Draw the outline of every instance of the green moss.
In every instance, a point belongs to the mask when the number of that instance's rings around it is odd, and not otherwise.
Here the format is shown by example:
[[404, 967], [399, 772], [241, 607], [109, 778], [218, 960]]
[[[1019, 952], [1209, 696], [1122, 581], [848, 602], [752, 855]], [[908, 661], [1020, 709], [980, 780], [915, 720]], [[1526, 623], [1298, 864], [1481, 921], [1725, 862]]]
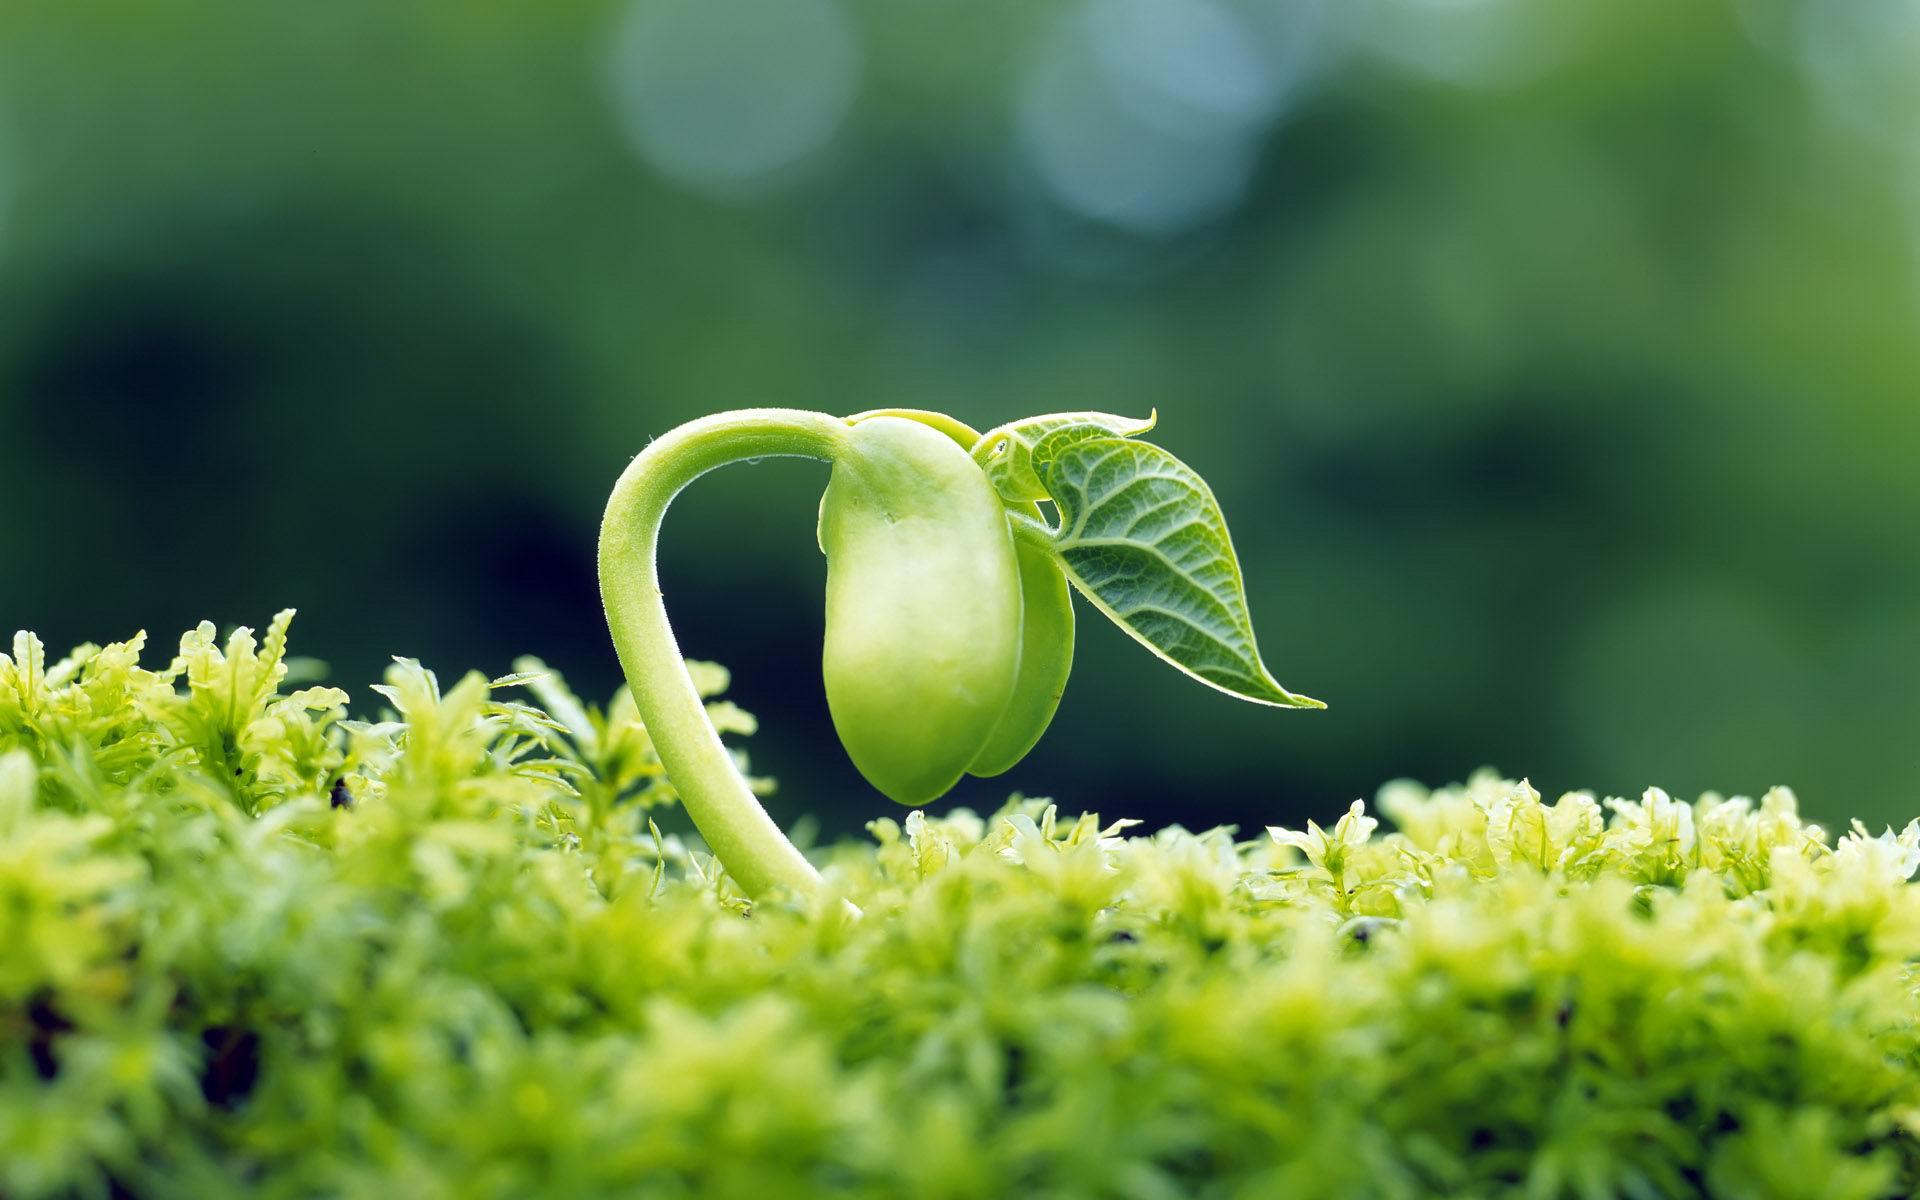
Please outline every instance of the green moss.
[[[627, 704], [589, 712], [551, 674], [440, 686], [414, 662], [389, 671], [380, 721], [351, 723], [335, 689], [285, 692], [285, 617], [261, 640], [193, 631], [165, 672], [138, 666], [139, 640], [48, 663], [30, 636], [0, 661], [0, 1196], [805, 1196], [1899, 1196], [1920, 1182], [1920, 1028], [1911, 961], [1920, 953], [1919, 832], [1831, 839], [1796, 815], [1793, 798], [1543, 802], [1527, 785], [1485, 776], [1444, 792], [1394, 785], [1378, 801], [1400, 832], [1382, 835], [1360, 805], [1333, 827], [1240, 840], [1229, 830], [1138, 835], [1023, 800], [995, 815], [874, 821], [873, 841], [828, 852], [826, 878], [866, 915], [827, 902], [746, 904], [706, 856], [651, 831], [647, 811], [673, 797]], [[716, 701], [720, 723], [749, 733], [746, 714]], [[539, 709], [500, 698], [515, 686], [535, 688]]]

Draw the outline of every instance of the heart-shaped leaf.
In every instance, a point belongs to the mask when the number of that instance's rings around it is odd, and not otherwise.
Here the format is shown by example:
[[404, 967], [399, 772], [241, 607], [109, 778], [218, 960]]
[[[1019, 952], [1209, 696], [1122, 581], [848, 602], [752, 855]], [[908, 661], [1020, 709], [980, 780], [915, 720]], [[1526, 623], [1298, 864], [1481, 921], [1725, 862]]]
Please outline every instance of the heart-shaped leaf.
[[1050, 499], [1048, 492], [1032, 466], [1032, 451], [1042, 440], [1054, 434], [1075, 429], [1082, 436], [1133, 436], [1150, 431], [1157, 421], [1157, 412], [1143, 420], [1096, 412], [1073, 412], [1037, 416], [1002, 425], [981, 436], [973, 447], [973, 456], [1005, 499], [1012, 502], [1029, 502]]
[[1294, 694], [1276, 682], [1259, 657], [1240, 569], [1219, 505], [1203, 479], [1165, 450], [1087, 422], [1054, 427], [1030, 447], [1031, 472], [1060, 511], [1054, 546], [1070, 579], [1096, 607], [1163, 659], [1202, 682], [1243, 699], [1281, 707], [1323, 708], [1322, 702]]

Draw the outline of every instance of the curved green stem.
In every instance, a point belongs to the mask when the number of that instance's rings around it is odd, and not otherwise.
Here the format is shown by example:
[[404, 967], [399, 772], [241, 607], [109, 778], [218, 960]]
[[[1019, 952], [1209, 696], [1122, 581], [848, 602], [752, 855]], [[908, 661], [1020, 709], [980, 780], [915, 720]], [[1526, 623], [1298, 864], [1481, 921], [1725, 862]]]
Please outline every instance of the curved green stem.
[[810, 894], [821, 882], [816, 871], [770, 819], [737, 768], [707, 716], [669, 623], [659, 585], [656, 556], [659, 527], [671, 500], [695, 478], [719, 466], [756, 457], [795, 456], [833, 460], [849, 428], [843, 419], [804, 410], [765, 408], [722, 413], [684, 424], [651, 443], [623, 472], [611, 493], [599, 539], [599, 573], [602, 599], [614, 644], [641, 718], [688, 813], [720, 862], [749, 895], [758, 896], [778, 886]]

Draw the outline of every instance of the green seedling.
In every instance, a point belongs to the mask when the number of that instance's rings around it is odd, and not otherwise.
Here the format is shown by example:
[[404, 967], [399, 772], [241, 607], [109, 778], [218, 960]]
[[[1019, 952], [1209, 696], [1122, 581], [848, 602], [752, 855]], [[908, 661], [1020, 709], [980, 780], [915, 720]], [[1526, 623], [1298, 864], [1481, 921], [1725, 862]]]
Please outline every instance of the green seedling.
[[1140, 439], [1155, 423], [1090, 412], [1036, 416], [981, 433], [944, 414], [905, 409], [878, 410], [843, 418], [802, 410], [754, 409], [718, 414], [679, 426], [638, 455], [614, 486], [600, 536], [599, 575], [610, 630], [638, 710], [689, 813], [723, 865], [751, 895], [779, 887], [810, 892], [818, 874], [765, 813], [708, 719], [665, 614], [655, 559], [659, 527], [672, 497], [703, 473], [728, 463], [774, 456], [807, 456], [833, 464], [819, 513], [819, 543], [828, 563], [823, 676], [835, 728], [855, 765], [878, 790], [903, 805], [922, 806], [944, 794], [964, 775], [996, 776], [1022, 760], [1052, 721], [1071, 669], [1074, 635], [1071, 589], [1167, 663], [1206, 685], [1247, 701], [1284, 708], [1323, 708], [1277, 683], [1258, 653], [1239, 566], [1219, 505], [1204, 480], [1170, 453]]

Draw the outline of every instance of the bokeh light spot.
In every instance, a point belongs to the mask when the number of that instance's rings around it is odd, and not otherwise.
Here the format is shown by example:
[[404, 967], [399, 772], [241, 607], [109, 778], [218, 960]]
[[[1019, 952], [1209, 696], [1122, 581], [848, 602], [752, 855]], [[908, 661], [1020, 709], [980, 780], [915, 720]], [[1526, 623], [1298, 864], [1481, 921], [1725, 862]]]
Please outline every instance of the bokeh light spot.
[[756, 190], [825, 146], [844, 121], [857, 88], [862, 58], [855, 31], [836, 0], [783, 0], [775, 5], [743, 0], [641, 0], [630, 9], [615, 38], [610, 85], [617, 114], [634, 147], [657, 170], [693, 190], [724, 195]]
[[[1275, 116], [1291, 83], [1254, 30], [1233, 10], [1207, 0], [1090, 0], [1054, 25], [1033, 64], [1019, 98], [1018, 127], [1026, 161], [1054, 200], [1076, 214], [1140, 233], [1174, 233], [1223, 214], [1239, 202], [1251, 173], [1259, 139]], [[1298, 72], [1304, 56], [1289, 56], [1288, 65]]]
[[1203, 0], [1102, 0], [1088, 9], [1088, 30], [1095, 53], [1105, 67], [1114, 95], [1143, 121], [1173, 133], [1204, 137], [1253, 128], [1272, 113], [1280, 92], [1280, 80], [1239, 18], [1229, 10]]
[[1539, 4], [1526, 0], [1363, 0], [1340, 9], [1349, 19], [1354, 40], [1412, 74], [1459, 86], [1493, 88], [1519, 85], [1547, 73], [1557, 64], [1589, 16], [1582, 2]]
[[1915, 132], [1920, 116], [1920, 4], [1910, 0], [1828, 0], [1800, 7], [1795, 32], [1797, 53], [1830, 115], [1859, 135], [1885, 139], [1908, 151], [1920, 149], [1920, 138]]

